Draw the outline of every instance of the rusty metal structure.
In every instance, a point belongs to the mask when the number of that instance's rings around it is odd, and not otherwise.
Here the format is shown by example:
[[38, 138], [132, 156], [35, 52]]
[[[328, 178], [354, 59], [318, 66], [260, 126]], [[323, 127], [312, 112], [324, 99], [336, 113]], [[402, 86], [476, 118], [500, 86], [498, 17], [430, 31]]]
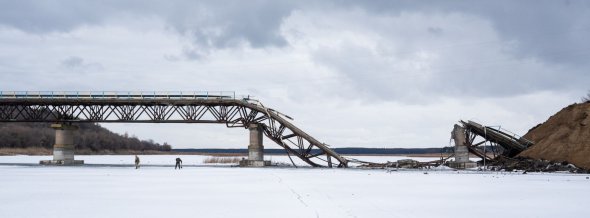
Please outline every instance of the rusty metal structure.
[[[534, 144], [534, 142], [509, 131], [498, 126], [498, 127], [485, 126], [476, 122], [470, 120], [465, 122], [461, 120], [462, 128], [465, 132], [467, 148], [468, 148], [469, 152], [483, 159], [490, 160], [497, 156], [514, 157]], [[490, 144], [492, 149], [488, 151], [484, 150], [487, 142]], [[478, 137], [482, 138], [480, 142], [475, 142]], [[502, 151], [498, 150], [497, 147], [501, 147]], [[487, 154], [490, 152], [491, 155]]]
[[321, 142], [289, 122], [292, 118], [273, 109], [266, 107], [261, 103], [248, 97], [236, 97], [235, 92], [26, 92], [12, 92], [0, 91], [0, 122], [32, 122], [65, 123], [71, 124], [80, 122], [103, 123], [202, 123], [223, 124], [230, 128], [247, 128], [252, 124], [259, 124], [265, 136], [286, 150], [287, 154], [296, 156], [311, 166], [316, 167], [348, 167], [348, 160], [332, 150], [329, 146]]

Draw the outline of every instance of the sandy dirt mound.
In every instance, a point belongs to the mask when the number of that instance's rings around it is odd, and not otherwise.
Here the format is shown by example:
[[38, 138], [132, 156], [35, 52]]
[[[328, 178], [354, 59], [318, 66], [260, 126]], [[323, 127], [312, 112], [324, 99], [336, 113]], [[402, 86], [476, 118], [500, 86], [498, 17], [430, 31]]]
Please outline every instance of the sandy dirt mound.
[[562, 162], [560, 161], [566, 161], [575, 165], [586, 169], [590, 169], [590, 103], [584, 103], [580, 104], [573, 104], [563, 109], [556, 114], [552, 116], [545, 122], [531, 129], [524, 137], [535, 142], [535, 145], [521, 153], [519, 156]]

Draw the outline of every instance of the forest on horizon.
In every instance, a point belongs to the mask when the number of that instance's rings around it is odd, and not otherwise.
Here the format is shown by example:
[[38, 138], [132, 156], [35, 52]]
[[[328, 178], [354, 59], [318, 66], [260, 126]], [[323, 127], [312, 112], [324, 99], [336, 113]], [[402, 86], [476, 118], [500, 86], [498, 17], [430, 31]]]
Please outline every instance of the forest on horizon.
[[[75, 149], [86, 149], [95, 152], [107, 150], [114, 151], [123, 150], [146, 151], [171, 151], [172, 147], [168, 143], [159, 144], [150, 139], [148, 140], [141, 140], [134, 136], [129, 136], [126, 134], [120, 134], [114, 133], [96, 123], [80, 123], [75, 125], [80, 128], [74, 132]], [[51, 128], [49, 123], [0, 123], [0, 148], [26, 148], [33, 147], [52, 148], [55, 141], [55, 130]]]

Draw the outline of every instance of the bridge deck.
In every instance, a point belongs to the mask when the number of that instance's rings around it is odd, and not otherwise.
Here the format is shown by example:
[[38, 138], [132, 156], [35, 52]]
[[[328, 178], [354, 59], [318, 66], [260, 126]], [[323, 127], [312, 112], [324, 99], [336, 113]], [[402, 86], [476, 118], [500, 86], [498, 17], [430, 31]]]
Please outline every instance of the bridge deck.
[[236, 95], [234, 91], [0, 91], [0, 99], [216, 99], [220, 98], [227, 99], [236, 99]]

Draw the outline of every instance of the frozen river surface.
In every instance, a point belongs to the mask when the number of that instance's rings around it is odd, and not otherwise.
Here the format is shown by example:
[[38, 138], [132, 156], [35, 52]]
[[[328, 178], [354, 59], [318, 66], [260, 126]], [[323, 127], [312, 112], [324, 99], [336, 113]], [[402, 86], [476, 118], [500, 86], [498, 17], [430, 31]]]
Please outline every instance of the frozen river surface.
[[[590, 196], [590, 175], [573, 174], [501, 173], [493, 172], [459, 172], [450, 170], [404, 171], [387, 172], [383, 170], [288, 168], [251, 168], [217, 167], [202, 165], [203, 156], [182, 156], [186, 163], [200, 166], [176, 170], [171, 166], [155, 166], [160, 164], [167, 165], [171, 156], [141, 157], [146, 166], [136, 170], [132, 167], [111, 167], [105, 166], [87, 167], [47, 167], [32, 165], [0, 165], [0, 217], [159, 217], [273, 217], [491, 217], [587, 217], [590, 212], [587, 201]], [[88, 163], [105, 164], [132, 164], [132, 156], [76, 156]], [[27, 156], [0, 156], [0, 163], [33, 163], [49, 157]]]

